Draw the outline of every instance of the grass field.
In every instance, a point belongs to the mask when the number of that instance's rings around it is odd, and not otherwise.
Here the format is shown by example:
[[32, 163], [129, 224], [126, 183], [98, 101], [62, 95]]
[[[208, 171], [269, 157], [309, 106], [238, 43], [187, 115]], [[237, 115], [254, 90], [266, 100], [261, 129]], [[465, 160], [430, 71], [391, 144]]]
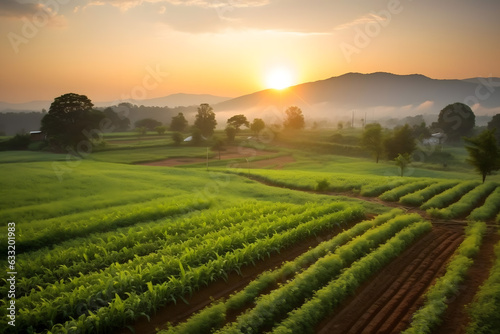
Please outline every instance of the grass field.
[[[167, 137], [153, 134], [140, 138], [135, 134], [125, 133], [106, 135], [107, 145], [98, 148], [84, 159], [44, 152], [0, 152], [0, 226], [15, 239], [15, 327], [9, 325], [9, 299], [2, 299], [0, 332], [107, 333], [134, 328], [139, 333], [154, 333], [157, 327], [165, 333], [236, 333], [267, 332], [283, 333], [328, 332], [337, 326], [357, 334], [365, 328], [390, 331], [433, 332], [444, 318], [454, 317], [445, 305], [435, 302], [454, 298], [459, 286], [472, 292], [469, 301], [457, 296], [461, 309], [479, 292], [472, 309], [474, 330], [487, 327], [478, 312], [496, 290], [492, 286], [496, 273], [494, 245], [500, 241], [499, 175], [489, 176], [485, 185], [463, 162], [448, 166], [429, 160], [416, 163], [403, 178], [392, 162], [376, 162], [349, 149], [357, 145], [357, 132], [349, 128], [338, 143], [314, 146], [314, 141], [327, 142], [331, 135], [307, 133], [302, 145], [293, 148], [294, 141], [284, 135], [275, 142], [263, 145], [240, 138], [239, 155], [218, 160], [215, 152], [209, 151], [209, 168], [195, 158], [206, 159], [207, 147], [172, 146]], [[140, 162], [170, 160], [183, 158], [192, 163], [173, 167], [144, 166]], [[266, 169], [249, 168], [254, 163], [287, 157], [287, 163]], [[441, 273], [439, 281], [423, 280], [421, 285], [403, 283], [422, 277], [433, 277]], [[463, 149], [448, 148], [455, 161], [464, 160]], [[7, 296], [13, 287], [5, 277], [0, 286], [3, 296]], [[350, 317], [337, 313], [339, 305], [352, 312]], [[342, 155], [325, 154], [329, 149], [344, 151]], [[3, 237], [0, 247], [6, 249], [11, 241]], [[5, 269], [10, 264], [5, 256], [0, 263]], [[461, 317], [455, 316], [461, 327], [468, 325]], [[489, 321], [498, 321], [498, 316], [487, 314]], [[479, 276], [467, 277], [470, 269]], [[384, 288], [377, 287], [378, 282], [384, 282]]]

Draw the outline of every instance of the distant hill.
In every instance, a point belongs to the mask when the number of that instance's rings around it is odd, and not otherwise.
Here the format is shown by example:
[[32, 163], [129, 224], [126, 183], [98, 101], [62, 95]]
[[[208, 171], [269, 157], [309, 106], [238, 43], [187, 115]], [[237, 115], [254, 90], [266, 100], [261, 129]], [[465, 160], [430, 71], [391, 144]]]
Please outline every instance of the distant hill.
[[[188, 106], [199, 105], [203, 103], [215, 104], [231, 99], [228, 97], [224, 97], [205, 94], [186, 94], [181, 93], [177, 94], [174, 94], [163, 97], [141, 100], [127, 100], [100, 102], [92, 101], [96, 107], [106, 107], [123, 102], [128, 102], [137, 105], [166, 107], [165, 106], [172, 108], [180, 106]], [[0, 112], [28, 112], [35, 111], [40, 112], [44, 109], [48, 110], [52, 102], [53, 101], [31, 101], [33, 102], [21, 103], [12, 103], [0, 102]]]
[[163, 97], [141, 100], [128, 100], [108, 102], [97, 102], [94, 104], [98, 107], [105, 107], [122, 102], [129, 102], [136, 105], [140, 106], [141, 105], [153, 107], [166, 107], [173, 108], [182, 106], [186, 107], [195, 105], [197, 106], [203, 103], [207, 103], [213, 105], [230, 99], [232, 98], [226, 97], [217, 96], [206, 94], [191, 94], [177, 93], [179, 94], [174, 94]]
[[23, 103], [9, 103], [0, 101], [0, 112], [30, 112], [34, 111], [38, 112], [42, 112], [42, 108], [48, 110], [52, 101], [34, 101]]
[[369, 74], [350, 73], [324, 80], [296, 85], [282, 91], [270, 89], [243, 96], [220, 103], [214, 106], [215, 111], [225, 114], [229, 113], [244, 112], [251, 113], [253, 117], [265, 117], [271, 114], [271, 118], [279, 117], [288, 106], [297, 105], [303, 110], [304, 114], [317, 118], [340, 119], [346, 119], [354, 113], [362, 117], [366, 116], [368, 120], [373, 119], [392, 117], [398, 118], [420, 114], [436, 114], [448, 104], [456, 102], [468, 103], [474, 110], [477, 115], [492, 115], [500, 112], [500, 78], [490, 78], [486, 79], [474, 78], [463, 80], [443, 80], [433, 79], [419, 74], [407, 75], [397, 75], [388, 73], [378, 72]]

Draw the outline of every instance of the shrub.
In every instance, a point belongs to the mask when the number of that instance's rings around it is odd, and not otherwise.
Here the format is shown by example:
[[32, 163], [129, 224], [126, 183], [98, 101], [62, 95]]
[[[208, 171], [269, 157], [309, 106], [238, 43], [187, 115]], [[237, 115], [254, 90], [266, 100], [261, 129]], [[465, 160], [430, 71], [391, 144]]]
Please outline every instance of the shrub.
[[316, 190], [319, 191], [323, 192], [328, 190], [330, 186], [330, 182], [327, 179], [317, 180]]

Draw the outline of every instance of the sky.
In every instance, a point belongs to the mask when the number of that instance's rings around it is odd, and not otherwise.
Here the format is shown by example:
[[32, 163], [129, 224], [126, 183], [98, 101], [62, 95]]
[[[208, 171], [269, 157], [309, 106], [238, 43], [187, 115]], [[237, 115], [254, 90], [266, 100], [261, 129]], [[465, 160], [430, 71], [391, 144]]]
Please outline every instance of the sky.
[[14, 103], [53, 99], [69, 92], [86, 95], [93, 101], [114, 101], [153, 98], [177, 93], [206, 94], [235, 97], [269, 88], [280, 78], [269, 78], [275, 73], [285, 73], [286, 85], [320, 80], [350, 72], [370, 73], [379, 71], [400, 74], [418, 73], [437, 79], [461, 79], [479, 76], [500, 76], [500, 19], [500, 0], [355, 0], [85, 0], [0, 0], [0, 101]]

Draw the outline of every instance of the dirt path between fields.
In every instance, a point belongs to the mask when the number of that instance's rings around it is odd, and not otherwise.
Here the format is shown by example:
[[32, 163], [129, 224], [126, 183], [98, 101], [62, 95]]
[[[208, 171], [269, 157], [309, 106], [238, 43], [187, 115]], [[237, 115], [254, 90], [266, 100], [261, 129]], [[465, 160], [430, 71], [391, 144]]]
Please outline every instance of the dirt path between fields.
[[[215, 156], [209, 159], [209, 164], [212, 162], [237, 159], [241, 159], [241, 162], [228, 162], [228, 167], [245, 169], [254, 168], [269, 168], [280, 169], [289, 163], [295, 162], [295, 159], [290, 155], [266, 158], [264, 157], [278, 153], [276, 152], [260, 150], [250, 148], [234, 147], [230, 147], [221, 152], [220, 158], [217, 151]], [[205, 158], [198, 158], [180, 157], [178, 158], [171, 158], [159, 161], [141, 163], [141, 165], [154, 166], [164, 166], [169, 167], [195, 164], [206, 163], [207, 159]]]

